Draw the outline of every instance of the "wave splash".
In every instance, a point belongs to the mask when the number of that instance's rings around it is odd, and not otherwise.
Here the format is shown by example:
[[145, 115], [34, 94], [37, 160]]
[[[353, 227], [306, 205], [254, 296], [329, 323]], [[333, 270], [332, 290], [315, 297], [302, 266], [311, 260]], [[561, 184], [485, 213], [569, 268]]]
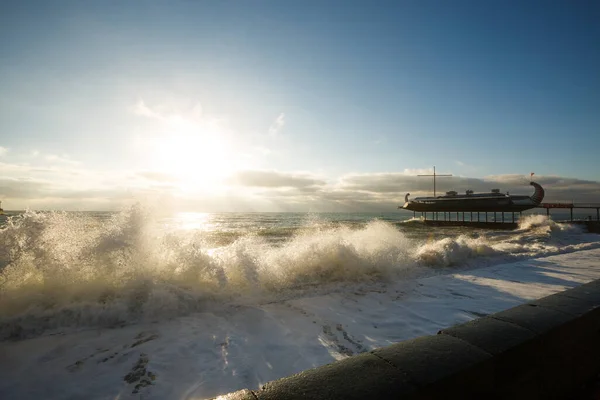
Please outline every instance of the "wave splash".
[[63, 327], [103, 327], [183, 315], [199, 310], [211, 302], [226, 303], [237, 298], [272, 298], [297, 289], [318, 287], [333, 283], [361, 282], [395, 278], [428, 267], [445, 267], [489, 260], [503, 260], [518, 256], [533, 256], [568, 250], [568, 246], [581, 246], [581, 232], [530, 216], [524, 218], [518, 233], [504, 237], [461, 235], [456, 237], [409, 239], [391, 223], [374, 220], [361, 227], [341, 225], [333, 226], [309, 220], [307, 229], [300, 229], [280, 246], [273, 245], [260, 235], [248, 234], [222, 247], [212, 248], [201, 232], [166, 232], [158, 227], [149, 211], [139, 205], [104, 220], [85, 214], [58, 212], [46, 213], [28, 212], [11, 220], [0, 232], [0, 339], [27, 337]]

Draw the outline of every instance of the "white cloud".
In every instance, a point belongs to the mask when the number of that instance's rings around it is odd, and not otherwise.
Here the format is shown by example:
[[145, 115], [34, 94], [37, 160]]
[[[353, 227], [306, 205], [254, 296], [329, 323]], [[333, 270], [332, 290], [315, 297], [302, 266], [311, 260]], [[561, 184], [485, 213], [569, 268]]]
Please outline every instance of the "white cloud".
[[150, 118], [156, 118], [154, 119], [164, 120], [164, 116], [148, 107], [143, 100], [140, 99], [133, 108], [133, 112], [138, 115], [143, 116]]
[[376, 140], [375, 139], [374, 144], [378, 144], [377, 145], [386, 143], [387, 141], [386, 137], [384, 136], [378, 136]]
[[32, 171], [32, 167], [28, 165], [19, 164], [11, 163], [4, 163], [0, 162], [0, 173], [4, 177], [17, 175], [22, 174], [28, 174]]
[[277, 136], [281, 130], [282, 130], [285, 125], [285, 114], [281, 113], [275, 120], [271, 125], [268, 132], [270, 136]]
[[0, 156], [3, 156], [7, 154], [9, 150], [8, 148], [0, 146]]
[[288, 173], [273, 171], [248, 170], [238, 172], [230, 178], [230, 183], [236, 184], [242, 186], [272, 188], [304, 188], [325, 185], [324, 181], [315, 177], [306, 174], [292, 173]]
[[[399, 173], [375, 173], [373, 174], [350, 174], [342, 177], [337, 185], [339, 189], [348, 192], [364, 192], [380, 194], [388, 200], [397, 199], [399, 194], [409, 192], [414, 196], [431, 195], [433, 190], [432, 179], [428, 177], [421, 177]], [[528, 195], [533, 193], [533, 189], [529, 185], [529, 176], [514, 174], [506, 174], [502, 175], [487, 176], [481, 179], [456, 176], [436, 180], [438, 194], [450, 190], [455, 190], [460, 192], [471, 189], [477, 192], [486, 192], [493, 188], [498, 188], [504, 192], [508, 191], [513, 194], [521, 194]], [[546, 189], [546, 201], [563, 200], [573, 200], [577, 202], [597, 202], [600, 198], [600, 182], [553, 176], [540, 176], [536, 177], [535, 181], [539, 183]]]
[[464, 173], [476, 173], [480, 170], [477, 166], [470, 164], [469, 164], [460, 160], [458, 160], [454, 161], [455, 164], [461, 168], [459, 170], [463, 172]]
[[[141, 168], [134, 171], [117, 171], [93, 170], [66, 157], [40, 152], [37, 158], [28, 157], [28, 163], [0, 163], [0, 197], [12, 209], [22, 209], [28, 206], [40, 209], [114, 209], [128, 201], [165, 197], [189, 211], [363, 211], [393, 211], [403, 200], [405, 193], [410, 192], [414, 197], [432, 194], [432, 178], [415, 176], [419, 173], [429, 173], [433, 170], [407, 169], [397, 172], [346, 174], [331, 182], [316, 173], [303, 171], [291, 172], [250, 168], [233, 172], [218, 182], [219, 190], [206, 191], [201, 194], [182, 190], [180, 178], [158, 168]], [[529, 175], [504, 174], [475, 178], [456, 176], [436, 180], [439, 194], [452, 189], [461, 192], [470, 189], [480, 193], [497, 187], [503, 192], [528, 195], [533, 194], [533, 189], [529, 184]], [[600, 182], [557, 176], [534, 175], [535, 180], [546, 189], [546, 201], [571, 200], [578, 202], [597, 202], [600, 198]]]
[[80, 163], [76, 161], [70, 159], [68, 156], [64, 155], [60, 156], [52, 154], [44, 155], [44, 159], [51, 162], [55, 163], [59, 163], [71, 165], [79, 165]]
[[200, 123], [198, 122], [217, 124], [222, 122], [222, 120], [215, 118], [209, 118], [203, 114], [203, 109], [201, 103], [196, 102], [191, 105], [175, 104], [171, 102], [166, 102], [162, 104], [151, 106], [147, 105], [143, 99], [140, 99], [132, 108], [134, 114], [145, 117], [158, 120], [165, 123]]
[[137, 177], [138, 176], [142, 177], [148, 180], [163, 183], [168, 183], [177, 181], [177, 178], [170, 174], [165, 173], [156, 171], [142, 171], [137, 173]]
[[[403, 170], [403, 174], [411, 176], [415, 175], [424, 174], [433, 174], [434, 171], [433, 168], [408, 168]], [[441, 172], [437, 169], [436, 174], [448, 174], [452, 172]]]
[[263, 146], [254, 146], [253, 149], [262, 156], [267, 156], [271, 154], [272, 154], [272, 150], [267, 147]]

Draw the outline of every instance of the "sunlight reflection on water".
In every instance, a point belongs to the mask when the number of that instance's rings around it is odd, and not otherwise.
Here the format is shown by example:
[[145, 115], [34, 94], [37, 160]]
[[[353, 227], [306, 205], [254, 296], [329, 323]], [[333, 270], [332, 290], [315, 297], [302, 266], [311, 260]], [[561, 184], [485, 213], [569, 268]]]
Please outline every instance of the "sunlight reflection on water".
[[166, 218], [164, 223], [167, 230], [182, 230], [186, 231], [195, 230], [206, 231], [213, 230], [218, 226], [212, 221], [214, 214], [209, 213], [191, 212], [179, 212], [172, 217]]

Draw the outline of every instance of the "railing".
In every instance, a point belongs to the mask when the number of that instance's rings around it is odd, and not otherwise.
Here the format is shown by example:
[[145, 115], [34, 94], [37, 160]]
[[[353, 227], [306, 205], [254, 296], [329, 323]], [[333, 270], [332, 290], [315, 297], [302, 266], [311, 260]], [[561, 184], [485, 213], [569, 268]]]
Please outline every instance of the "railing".
[[575, 203], [574, 206], [576, 208], [600, 208], [600, 203]]
[[548, 202], [540, 203], [539, 208], [600, 208], [600, 203], [575, 203], [572, 201], [558, 201], [554, 202]]
[[560, 202], [554, 202], [550, 203], [546, 202], [547, 203], [542, 203], [537, 207], [546, 208], [574, 208], [574, 203], [570, 201], [562, 201]]

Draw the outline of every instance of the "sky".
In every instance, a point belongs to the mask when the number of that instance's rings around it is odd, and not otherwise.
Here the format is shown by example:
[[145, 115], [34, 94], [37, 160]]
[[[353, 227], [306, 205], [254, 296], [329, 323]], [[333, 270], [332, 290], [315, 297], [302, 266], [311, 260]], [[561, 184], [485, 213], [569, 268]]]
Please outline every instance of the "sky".
[[0, 195], [4, 209], [116, 210], [133, 201], [145, 201], [187, 211], [386, 211], [402, 203], [405, 193], [431, 195], [432, 180], [414, 175], [435, 170], [454, 176], [438, 180], [438, 190], [488, 190], [495, 187], [526, 195], [533, 191], [527, 184], [531, 171], [553, 200], [600, 201], [600, 34], [600, 3], [596, 1], [427, 1], [190, 1], [3, 1], [0, 5]]

